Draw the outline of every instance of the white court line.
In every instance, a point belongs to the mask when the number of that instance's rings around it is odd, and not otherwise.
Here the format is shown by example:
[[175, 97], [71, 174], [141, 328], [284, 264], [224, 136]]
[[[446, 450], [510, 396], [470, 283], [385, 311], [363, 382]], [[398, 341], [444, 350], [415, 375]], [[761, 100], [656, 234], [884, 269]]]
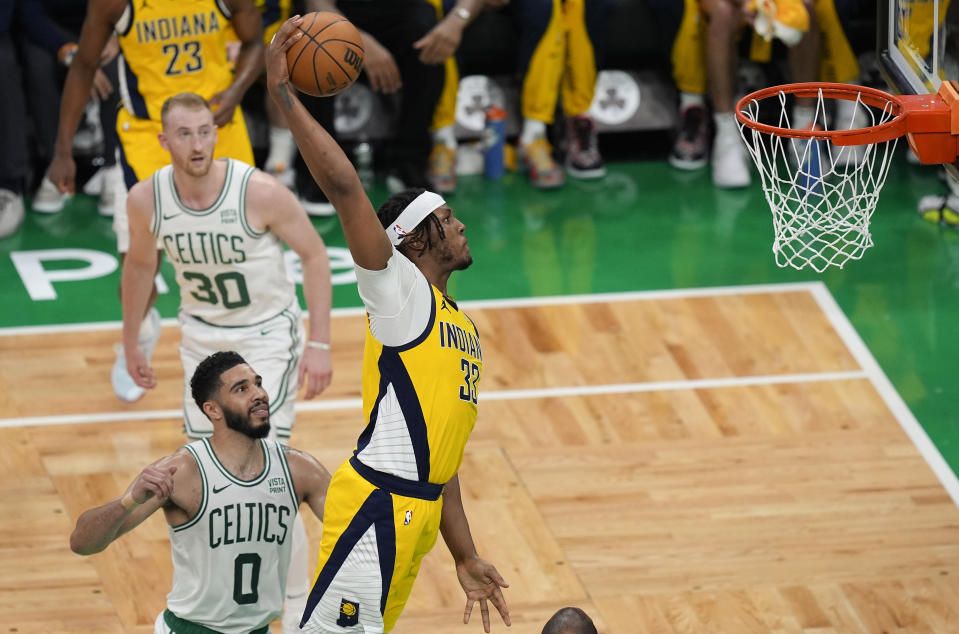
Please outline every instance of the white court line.
[[[578, 295], [550, 296], [463, 301], [462, 307], [472, 309], [492, 309], [615, 302], [642, 301], [735, 295], [812, 291], [818, 282], [800, 282], [796, 283], [765, 284], [640, 291]], [[121, 330], [122, 321], [99, 322], [0, 328], [0, 336], [36, 335], [105, 330]], [[366, 313], [362, 307], [332, 308], [332, 317], [344, 317], [361, 316]], [[178, 323], [175, 317], [162, 319], [163, 326], [172, 326]], [[309, 314], [304, 310], [304, 316]]]
[[[842, 380], [850, 378], [868, 378], [943, 485], [955, 503], [959, 506], [959, 480], [913, 415], [824, 284], [820, 281], [807, 282], [677, 289], [471, 301], [461, 302], [464, 308], [489, 309], [608, 302], [635, 301], [805, 291], [811, 293], [863, 371], [850, 373], [824, 373], [817, 375], [782, 375], [789, 380]], [[659, 382], [596, 386], [580, 386], [526, 390], [505, 390], [482, 393], [483, 400], [504, 400], [512, 398], [537, 398], [568, 395], [639, 392], [660, 389], [702, 389], [701, 381]], [[94, 422], [179, 418], [182, 414], [181, 410], [158, 410], [153, 411], [33, 417], [0, 419], [0, 428], [34, 425], [79, 424]], [[0, 336], [47, 334], [122, 328], [121, 321], [83, 324], [0, 328]], [[297, 402], [296, 411], [318, 411], [361, 407], [360, 399], [343, 399], [335, 401]], [[741, 380], [740, 386], [779, 382], [779, 376], [703, 380], [716, 382], [711, 387], [728, 387]], [[362, 307], [332, 309], [333, 317], [355, 316], [364, 314]], [[163, 325], [176, 325], [176, 319], [164, 319]]]
[[[488, 391], [481, 393], [481, 401], [497, 401], [601, 395], [648, 392], [709, 389], [864, 379], [870, 378], [865, 372], [859, 371], [809, 373], [669, 381], [663, 381], [529, 389]], [[0, 428], [70, 424], [82, 424], [178, 418], [182, 417], [182, 410], [169, 409], [125, 412], [109, 412], [96, 414], [76, 414], [0, 419]], [[361, 398], [321, 401], [304, 401], [295, 403], [295, 412], [308, 412], [353, 409], [360, 410], [362, 406]]]
[[957, 506], [959, 506], [959, 480], [910, 410], [838, 304], [826, 286], [820, 282], [815, 282], [810, 290], [836, 331], [860, 366], [864, 371], [887, 406], [926, 461]]

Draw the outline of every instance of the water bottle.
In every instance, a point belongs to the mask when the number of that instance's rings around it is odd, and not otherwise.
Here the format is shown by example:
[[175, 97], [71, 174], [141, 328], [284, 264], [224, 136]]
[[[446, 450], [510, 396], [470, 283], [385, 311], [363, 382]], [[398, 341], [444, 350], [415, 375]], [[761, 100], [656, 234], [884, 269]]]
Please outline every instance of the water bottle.
[[357, 173], [365, 190], [371, 190], [374, 181], [373, 158], [373, 149], [371, 144], [363, 138], [354, 148], [354, 161]]
[[493, 179], [500, 178], [504, 172], [504, 156], [506, 125], [506, 110], [494, 105], [486, 109], [485, 135], [484, 174], [487, 178]]

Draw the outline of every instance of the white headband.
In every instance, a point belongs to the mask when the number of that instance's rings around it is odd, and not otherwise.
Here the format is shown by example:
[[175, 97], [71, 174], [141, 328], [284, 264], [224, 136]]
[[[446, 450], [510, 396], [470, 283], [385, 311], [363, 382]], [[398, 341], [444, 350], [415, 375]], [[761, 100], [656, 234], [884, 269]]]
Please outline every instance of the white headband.
[[419, 223], [436, 209], [445, 204], [445, 200], [438, 194], [428, 191], [424, 191], [408, 205], [386, 231], [388, 237], [394, 246], [399, 245], [409, 232], [414, 230]]

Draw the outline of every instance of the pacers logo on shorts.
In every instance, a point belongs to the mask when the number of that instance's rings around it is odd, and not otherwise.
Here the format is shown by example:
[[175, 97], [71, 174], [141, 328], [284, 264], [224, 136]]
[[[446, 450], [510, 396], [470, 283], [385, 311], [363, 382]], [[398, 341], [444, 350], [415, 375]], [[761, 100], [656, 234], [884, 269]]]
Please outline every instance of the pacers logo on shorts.
[[341, 604], [339, 616], [336, 624], [342, 627], [348, 627], [357, 625], [359, 613], [359, 604], [349, 601], [345, 599], [341, 599]]

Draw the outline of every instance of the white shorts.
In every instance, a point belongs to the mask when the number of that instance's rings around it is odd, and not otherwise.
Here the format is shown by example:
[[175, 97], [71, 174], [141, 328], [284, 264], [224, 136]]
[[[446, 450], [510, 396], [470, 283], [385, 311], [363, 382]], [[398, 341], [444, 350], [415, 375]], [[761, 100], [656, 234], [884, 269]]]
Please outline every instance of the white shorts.
[[297, 390], [298, 369], [305, 342], [305, 331], [298, 303], [273, 317], [250, 326], [232, 327], [214, 326], [180, 312], [179, 319], [182, 336], [180, 347], [181, 359], [184, 372], [184, 425], [187, 436], [191, 439], [210, 436], [213, 430], [212, 423], [194, 402], [190, 387], [190, 379], [200, 362], [214, 352], [232, 350], [240, 354], [261, 378], [270, 400], [271, 438], [286, 443], [289, 439], [294, 420], [294, 407]]

